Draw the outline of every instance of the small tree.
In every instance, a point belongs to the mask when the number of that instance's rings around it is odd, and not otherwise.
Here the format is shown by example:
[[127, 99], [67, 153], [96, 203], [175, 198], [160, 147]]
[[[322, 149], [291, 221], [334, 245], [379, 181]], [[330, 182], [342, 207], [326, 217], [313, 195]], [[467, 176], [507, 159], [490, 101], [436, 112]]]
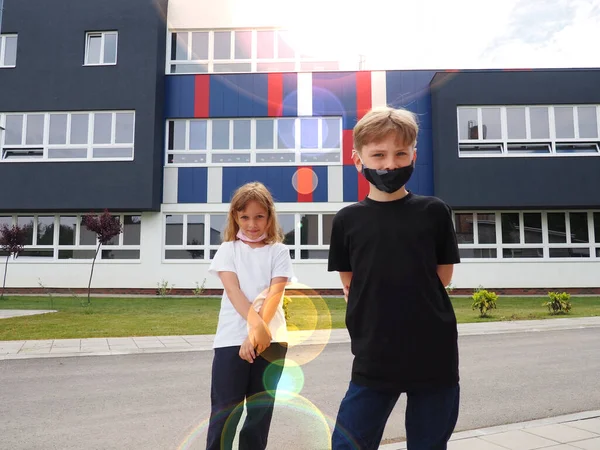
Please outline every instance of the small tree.
[[5, 224], [0, 229], [0, 245], [3, 251], [7, 252], [7, 256], [5, 264], [4, 276], [2, 290], [0, 295], [0, 299], [3, 299], [8, 265], [9, 259], [12, 254], [16, 260], [18, 255], [24, 248], [27, 236], [26, 234], [26, 230], [16, 225], [10, 227]]
[[86, 215], [83, 219], [83, 225], [90, 231], [95, 233], [97, 237], [98, 245], [92, 264], [88, 287], [87, 305], [90, 304], [91, 283], [96, 259], [102, 245], [110, 242], [115, 237], [120, 235], [124, 229], [120, 222], [119, 217], [111, 215], [109, 211], [105, 210], [100, 216], [92, 215]]

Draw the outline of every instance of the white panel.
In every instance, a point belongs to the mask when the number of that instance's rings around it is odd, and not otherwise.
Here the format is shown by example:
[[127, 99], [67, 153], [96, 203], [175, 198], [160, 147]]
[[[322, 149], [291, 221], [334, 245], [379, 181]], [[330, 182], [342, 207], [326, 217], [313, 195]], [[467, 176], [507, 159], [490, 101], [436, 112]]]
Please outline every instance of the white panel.
[[275, 27], [283, 25], [282, 19], [293, 15], [284, 11], [285, 7], [289, 8], [289, 3], [276, 0], [191, 0], [169, 0], [167, 24], [169, 29], [205, 29], [251, 27]]
[[328, 202], [343, 202], [343, 166], [328, 166]]
[[378, 107], [387, 106], [386, 79], [386, 71], [372, 71], [371, 74], [371, 87], [372, 103], [372, 107]]
[[304, 73], [298, 73], [297, 78], [297, 88], [298, 110], [298, 116], [313, 116], [313, 104], [312, 81], [312, 73], [302, 72]]
[[207, 199], [207, 203], [222, 203], [222, 194], [223, 172], [222, 167], [208, 167], [207, 178], [208, 184]]
[[177, 203], [178, 187], [178, 168], [169, 167], [164, 168], [163, 191], [163, 203]]

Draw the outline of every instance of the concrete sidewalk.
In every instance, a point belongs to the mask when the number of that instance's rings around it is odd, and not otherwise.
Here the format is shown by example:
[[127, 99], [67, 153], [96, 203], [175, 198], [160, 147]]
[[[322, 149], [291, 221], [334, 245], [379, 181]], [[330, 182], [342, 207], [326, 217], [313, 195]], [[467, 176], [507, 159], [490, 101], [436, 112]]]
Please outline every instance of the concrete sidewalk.
[[[187, 336], [161, 336], [67, 339], [0, 341], [0, 360], [53, 357], [125, 355], [125, 354], [197, 351], [208, 351], [212, 349], [214, 335], [191, 335]], [[600, 327], [600, 317], [586, 317], [582, 318], [563, 318], [541, 320], [458, 324], [459, 336], [528, 332], [539, 332]], [[304, 331], [290, 332], [290, 346], [305, 345], [325, 345], [329, 343], [349, 343], [349, 336], [346, 329], [329, 330]], [[5, 310], [0, 312], [0, 318], [18, 315], [17, 311]], [[32, 311], [22, 310], [23, 315], [30, 315]], [[36, 311], [37, 315], [48, 311]]]
[[[454, 433], [448, 445], [448, 450], [532, 450], [537, 449], [560, 450], [600, 450], [600, 410], [597, 410], [525, 422]], [[407, 448], [405, 442], [394, 444], [386, 444], [379, 447], [380, 450], [403, 450]]]

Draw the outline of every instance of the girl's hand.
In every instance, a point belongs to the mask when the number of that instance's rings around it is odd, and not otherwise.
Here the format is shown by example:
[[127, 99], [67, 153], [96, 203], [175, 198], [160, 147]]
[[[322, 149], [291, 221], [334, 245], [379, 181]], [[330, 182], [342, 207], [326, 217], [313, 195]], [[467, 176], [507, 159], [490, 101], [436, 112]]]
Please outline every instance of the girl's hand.
[[250, 339], [251, 338], [247, 338], [241, 346], [239, 353], [240, 358], [249, 362], [249, 363], [253, 363], [253, 362], [257, 355], [255, 351], [254, 346]]

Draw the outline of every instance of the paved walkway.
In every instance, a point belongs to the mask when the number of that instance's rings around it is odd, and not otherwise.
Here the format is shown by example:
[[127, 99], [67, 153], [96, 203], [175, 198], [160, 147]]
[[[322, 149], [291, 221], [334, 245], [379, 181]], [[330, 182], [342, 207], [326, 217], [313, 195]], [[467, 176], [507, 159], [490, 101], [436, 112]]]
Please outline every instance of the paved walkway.
[[[565, 450], [600, 450], [600, 410], [538, 420], [454, 433], [447, 450], [529, 450], [540, 449]], [[212, 349], [214, 335], [191, 335], [187, 336], [165, 336], [40, 340], [0, 341], [0, 360], [57, 357], [94, 356], [195, 351], [208, 351]], [[497, 322], [458, 325], [460, 336], [510, 333], [525, 333], [590, 328], [600, 328], [600, 317], [584, 318], [564, 318], [533, 321]], [[349, 343], [347, 329], [337, 329], [308, 332], [290, 332], [290, 345], [324, 345], [328, 343]], [[0, 319], [22, 315], [49, 313], [54, 311], [32, 311], [0, 310]], [[406, 442], [381, 445], [380, 450], [406, 450]]]

